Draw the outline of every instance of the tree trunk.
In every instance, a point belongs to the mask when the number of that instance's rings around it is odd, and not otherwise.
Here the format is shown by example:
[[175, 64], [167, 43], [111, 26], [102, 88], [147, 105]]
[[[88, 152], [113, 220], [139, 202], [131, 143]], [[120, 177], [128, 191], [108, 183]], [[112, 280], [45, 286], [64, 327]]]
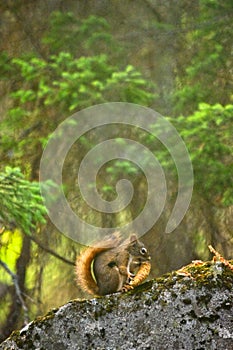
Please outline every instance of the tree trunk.
[[26, 271], [28, 264], [30, 260], [30, 252], [31, 242], [30, 237], [24, 234], [22, 247], [20, 255], [16, 263], [16, 272], [17, 280], [22, 300], [19, 300], [16, 289], [12, 287], [11, 300], [11, 304], [9, 308], [8, 316], [6, 318], [6, 322], [2, 330], [2, 333], [0, 337], [1, 340], [5, 339], [18, 325], [19, 319], [21, 318], [23, 307], [24, 309], [24, 313], [23, 317], [25, 324], [27, 320], [27, 311], [25, 307], [24, 303], [22, 303], [24, 297], [23, 294], [25, 291], [25, 281]]

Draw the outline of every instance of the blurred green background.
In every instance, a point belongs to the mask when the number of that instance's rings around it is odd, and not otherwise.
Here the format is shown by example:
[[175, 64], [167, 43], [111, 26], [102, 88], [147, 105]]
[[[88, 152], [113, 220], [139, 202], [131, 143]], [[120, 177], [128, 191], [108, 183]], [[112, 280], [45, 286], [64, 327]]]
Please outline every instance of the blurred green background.
[[[164, 211], [159, 220], [143, 238], [150, 248], [152, 255], [152, 267], [151, 278], [180, 267], [194, 259], [211, 259], [207, 244], [211, 244], [226, 258], [232, 258], [233, 195], [232, 172], [233, 97], [232, 93], [233, 71], [232, 59], [233, 3], [229, 0], [171, 1], [148, 0], [82, 1], [67, 0], [7, 1], [1, 2], [0, 108], [0, 341], [9, 335], [11, 331], [54, 307], [80, 295], [75, 280], [73, 263], [81, 247], [58, 232], [46, 215], [38, 184], [40, 159], [47, 141], [54, 130], [65, 118], [82, 109], [100, 103], [117, 101], [130, 102], [149, 107], [164, 115], [176, 128], [186, 143], [193, 163], [195, 184], [191, 205], [185, 217], [177, 229], [171, 234], [163, 234], [177, 194], [177, 175], [167, 153], [152, 136], [133, 128], [121, 128], [121, 136], [140, 141], [158, 157], [168, 178], [168, 200]], [[82, 137], [70, 152], [65, 164], [64, 180], [66, 193], [70, 200], [75, 191], [75, 198], [72, 203], [81, 218], [93, 224], [109, 227], [126, 222], [141, 211], [146, 200], [146, 180], [141, 171], [130, 162], [117, 160], [107, 163], [101, 170], [97, 185], [105, 200], [114, 199], [116, 182], [122, 178], [130, 178], [135, 190], [135, 195], [128, 209], [118, 215], [105, 215], [91, 210], [85, 203], [75, 186], [76, 173], [81, 160], [99, 138], [93, 132]], [[54, 185], [46, 182], [45, 187]], [[112, 130], [113, 137], [118, 135]]]

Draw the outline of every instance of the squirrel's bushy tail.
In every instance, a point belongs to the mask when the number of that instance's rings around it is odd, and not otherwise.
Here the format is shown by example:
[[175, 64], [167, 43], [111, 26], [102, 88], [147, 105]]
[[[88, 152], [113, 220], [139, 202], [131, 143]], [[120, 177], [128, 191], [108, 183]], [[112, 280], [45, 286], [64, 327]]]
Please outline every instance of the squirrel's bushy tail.
[[119, 232], [114, 233], [114, 234], [93, 246], [89, 247], [77, 257], [75, 269], [76, 277], [76, 281], [79, 287], [86, 293], [90, 295], [99, 295], [99, 289], [92, 275], [92, 262], [98, 254], [102, 252], [112, 248], [118, 245], [121, 240], [121, 236]]
[[95, 281], [92, 276], [91, 268], [92, 262], [97, 254], [103, 251], [102, 247], [96, 248], [98, 247], [89, 247], [79, 256], [77, 257], [75, 269], [76, 275], [76, 281], [77, 283], [85, 293], [87, 293], [91, 295], [98, 295], [98, 287]]

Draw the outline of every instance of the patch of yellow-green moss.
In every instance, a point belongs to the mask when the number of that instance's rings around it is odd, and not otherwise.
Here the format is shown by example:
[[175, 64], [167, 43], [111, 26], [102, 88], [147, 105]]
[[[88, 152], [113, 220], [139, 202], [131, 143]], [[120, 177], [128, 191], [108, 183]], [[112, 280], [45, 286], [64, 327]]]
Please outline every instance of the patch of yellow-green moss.
[[[146, 282], [138, 286], [134, 289], [126, 293], [118, 293], [101, 297], [85, 300], [73, 300], [68, 303], [77, 310], [77, 314], [86, 313], [88, 311], [92, 313], [94, 319], [97, 320], [106, 314], [118, 309], [120, 300], [127, 302], [128, 298], [132, 297], [136, 303], [138, 298], [147, 305], [159, 300], [160, 305], [166, 306], [169, 301], [166, 297], [166, 292], [169, 292], [169, 298], [181, 297], [182, 302], [187, 305], [192, 303], [186, 292], [193, 289], [200, 289], [203, 287], [209, 291], [220, 288], [231, 290], [233, 283], [233, 272], [230, 268], [219, 262], [199, 262], [193, 263], [186, 266], [181, 269], [164, 275], [155, 279]], [[45, 325], [49, 325], [59, 309], [53, 309], [43, 316], [37, 318], [26, 327], [20, 331], [14, 331], [9, 339], [13, 341], [20, 347], [24, 342], [25, 338], [30, 339], [30, 332], [36, 326], [40, 327], [41, 324]], [[203, 295], [204, 300], [199, 302], [208, 303], [209, 294], [205, 292]], [[135, 309], [139, 307], [135, 302]]]

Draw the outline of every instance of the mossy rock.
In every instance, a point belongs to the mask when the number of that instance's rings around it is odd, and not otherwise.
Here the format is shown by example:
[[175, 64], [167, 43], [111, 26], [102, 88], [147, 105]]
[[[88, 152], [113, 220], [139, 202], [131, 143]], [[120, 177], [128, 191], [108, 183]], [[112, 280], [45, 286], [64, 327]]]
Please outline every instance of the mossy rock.
[[119, 293], [89, 300], [74, 300], [59, 308], [51, 311], [43, 317], [38, 318], [20, 331], [15, 332], [4, 342], [0, 345], [0, 349], [9, 350], [20, 349], [31, 350], [35, 349], [40, 350], [55, 350], [102, 349], [125, 349], [130, 350], [141, 349], [172, 350], [176, 349], [195, 350], [233, 350], [233, 271], [221, 263], [208, 262], [201, 264], [192, 264], [181, 270], [147, 282], [125, 294]]

